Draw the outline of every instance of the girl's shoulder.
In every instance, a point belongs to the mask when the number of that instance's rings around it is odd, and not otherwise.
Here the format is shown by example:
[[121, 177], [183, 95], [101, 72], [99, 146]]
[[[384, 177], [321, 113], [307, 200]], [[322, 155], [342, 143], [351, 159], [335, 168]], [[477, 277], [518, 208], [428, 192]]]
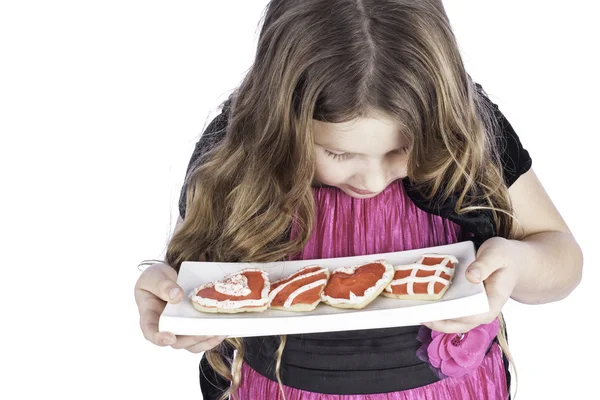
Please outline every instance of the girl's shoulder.
[[498, 146], [501, 165], [506, 184], [509, 187], [522, 175], [530, 169], [532, 165], [532, 160], [529, 152], [523, 145], [520, 138], [511, 124], [496, 103], [492, 102], [480, 83], [474, 83], [477, 90], [481, 96], [480, 97], [493, 112], [493, 116], [497, 125], [497, 130], [494, 132]]

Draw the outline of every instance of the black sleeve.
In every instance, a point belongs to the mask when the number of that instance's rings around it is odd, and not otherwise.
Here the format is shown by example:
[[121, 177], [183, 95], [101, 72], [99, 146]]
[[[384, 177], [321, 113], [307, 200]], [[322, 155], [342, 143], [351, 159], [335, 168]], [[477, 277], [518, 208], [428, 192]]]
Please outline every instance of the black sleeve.
[[200, 165], [202, 161], [202, 157], [210, 150], [217, 146], [225, 136], [228, 119], [228, 115], [230, 108], [231, 99], [228, 99], [223, 105], [221, 113], [212, 120], [207, 127], [196, 144], [193, 152], [187, 167], [185, 180], [179, 196], [179, 212], [182, 219], [185, 219], [186, 207], [186, 202], [187, 182], [190, 172]]
[[503, 172], [506, 184], [509, 187], [522, 175], [530, 169], [532, 165], [532, 160], [528, 152], [523, 146], [517, 134], [509, 122], [496, 104], [491, 101], [480, 84], [475, 83], [476, 87], [483, 96], [483, 99], [492, 107], [498, 126], [497, 138], [500, 152], [500, 159], [502, 163]]

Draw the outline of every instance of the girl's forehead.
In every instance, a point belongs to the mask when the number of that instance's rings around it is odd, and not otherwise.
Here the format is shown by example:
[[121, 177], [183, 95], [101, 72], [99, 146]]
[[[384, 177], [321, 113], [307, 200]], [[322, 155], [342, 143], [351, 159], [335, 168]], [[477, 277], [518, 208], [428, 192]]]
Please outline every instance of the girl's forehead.
[[313, 120], [314, 141], [318, 145], [342, 152], [355, 153], [374, 153], [389, 152], [407, 145], [408, 141], [403, 132], [402, 125], [398, 121], [382, 115], [374, 115], [363, 118], [357, 118], [350, 121], [339, 123], [332, 123], [315, 120]]

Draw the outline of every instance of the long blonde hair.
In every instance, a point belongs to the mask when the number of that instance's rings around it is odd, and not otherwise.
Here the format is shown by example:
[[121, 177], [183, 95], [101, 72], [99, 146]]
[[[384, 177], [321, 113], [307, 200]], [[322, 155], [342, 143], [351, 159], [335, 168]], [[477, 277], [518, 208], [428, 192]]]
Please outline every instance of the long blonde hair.
[[[465, 213], [484, 208], [492, 213], [498, 235], [509, 237], [512, 227], [511, 207], [495, 140], [497, 128], [492, 108], [466, 72], [447, 16], [440, 0], [273, 0], [267, 5], [254, 62], [242, 83], [232, 95], [224, 139], [203, 157], [187, 176], [186, 218], [168, 245], [167, 262], [177, 270], [183, 261], [205, 258], [212, 261], [243, 262], [271, 262], [285, 259], [301, 251], [313, 228], [314, 208], [311, 186], [314, 174], [313, 119], [336, 123], [366, 116], [376, 109], [398, 119], [411, 142], [407, 177], [425, 198], [443, 199], [456, 196], [456, 213]], [[218, 347], [206, 353], [208, 361], [219, 374], [232, 381], [232, 387], [222, 396], [235, 395], [244, 351], [242, 339], [227, 339], [237, 351], [230, 370]], [[285, 340], [283, 336], [277, 356], [277, 377], [281, 386], [279, 371]], [[510, 358], [502, 327], [499, 342]], [[293, 222], [298, 234], [291, 240], [289, 233]]]

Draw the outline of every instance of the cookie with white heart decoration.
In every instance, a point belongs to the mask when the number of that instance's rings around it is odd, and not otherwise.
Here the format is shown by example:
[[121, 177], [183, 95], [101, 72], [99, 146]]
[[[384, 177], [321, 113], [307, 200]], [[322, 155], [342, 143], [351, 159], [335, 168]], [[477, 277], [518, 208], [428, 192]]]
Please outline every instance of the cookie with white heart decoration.
[[198, 311], [212, 313], [260, 312], [266, 310], [270, 301], [268, 295], [270, 288], [270, 283], [269, 278], [266, 272], [260, 269], [255, 269], [249, 268], [228, 275], [214, 283], [210, 282], [199, 286], [193, 289], [189, 295], [192, 304]]

